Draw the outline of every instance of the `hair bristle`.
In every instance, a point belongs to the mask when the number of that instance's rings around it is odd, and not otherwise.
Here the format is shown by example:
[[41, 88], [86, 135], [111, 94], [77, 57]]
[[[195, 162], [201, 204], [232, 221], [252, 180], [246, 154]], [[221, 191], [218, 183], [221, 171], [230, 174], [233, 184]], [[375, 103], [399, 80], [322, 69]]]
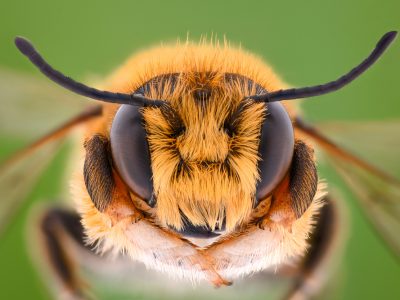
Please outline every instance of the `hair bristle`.
[[[161, 108], [144, 108], [144, 116], [151, 156], [154, 187], [157, 200], [157, 215], [162, 224], [182, 228], [181, 212], [195, 225], [206, 225], [213, 229], [224, 221], [225, 216], [227, 229], [232, 229], [248, 217], [252, 209], [258, 175], [257, 171], [259, 134], [262, 121], [265, 116], [265, 105], [253, 103], [245, 107], [235, 122], [233, 136], [229, 136], [224, 129], [224, 124], [247, 96], [257, 93], [256, 84], [250, 85], [243, 78], [248, 78], [270, 92], [279, 89], [284, 86], [260, 59], [241, 50], [233, 48], [225, 40], [222, 44], [214, 42], [208, 43], [204, 39], [198, 44], [188, 42], [174, 46], [164, 46], [149, 50], [130, 59], [113, 77], [108, 88], [120, 91], [133, 92], [147, 82], [145, 96], [149, 98], [167, 100], [181, 120], [174, 119]], [[196, 90], [210, 90], [206, 100], [196, 99]], [[231, 76], [228, 80], [225, 74], [241, 74], [242, 79]], [[184, 132], [180, 133], [175, 124], [183, 123]], [[176, 74], [176, 76], [160, 78], [164, 74]], [[158, 80], [149, 82], [153, 77]]]
[[[155, 98], [168, 100], [175, 114], [166, 113], [167, 108], [144, 108], [144, 116], [152, 162], [154, 188], [157, 199], [157, 216], [162, 223], [182, 229], [182, 213], [195, 225], [209, 226], [214, 229], [226, 219], [226, 228], [232, 229], [247, 218], [251, 212], [258, 175], [257, 164], [259, 159], [258, 148], [260, 129], [265, 113], [265, 108], [263, 104], [249, 103], [243, 108], [235, 121], [235, 134], [231, 137], [225, 132], [224, 124], [245, 96], [255, 91], [254, 86], [245, 84], [240, 78], [227, 80], [224, 73], [216, 72], [199, 73], [195, 72], [188, 72], [178, 75], [178, 79], [172, 79], [161, 84], [149, 84], [148, 93]], [[192, 92], [205, 87], [212, 91], [205, 103], [199, 103]], [[181, 122], [185, 130], [177, 134], [174, 124]]]
[[173, 45], [168, 44], [153, 48], [134, 55], [124, 63], [122, 67], [118, 69], [104, 86], [107, 90], [122, 92], [134, 91], [147, 81], [153, 78], [163, 74], [194, 72], [202, 73], [205, 72], [230, 73], [240, 74], [256, 82], [269, 91], [275, 91], [286, 87], [277, 77], [273, 71], [268, 67], [262, 59], [241, 49], [233, 47], [228, 41], [217, 45], [209, 43], [207, 39], [200, 43], [196, 43], [188, 41], [177, 43]]

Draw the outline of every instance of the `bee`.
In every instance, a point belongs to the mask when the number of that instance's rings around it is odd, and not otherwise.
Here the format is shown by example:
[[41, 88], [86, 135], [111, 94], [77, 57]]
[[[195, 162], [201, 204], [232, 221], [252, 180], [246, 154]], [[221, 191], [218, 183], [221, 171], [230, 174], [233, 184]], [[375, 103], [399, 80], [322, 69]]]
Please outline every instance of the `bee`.
[[318, 178], [313, 146], [319, 147], [334, 161], [334, 165], [360, 197], [371, 215], [371, 219], [397, 256], [400, 252], [398, 206], [400, 181], [338, 145], [302, 118], [299, 109], [291, 100], [313, 97], [336, 91], [350, 83], [375, 63], [395, 38], [396, 31], [385, 33], [368, 57], [349, 72], [336, 80], [321, 85], [289, 89], [261, 59], [240, 49], [205, 43], [157, 47], [132, 57], [124, 64], [98, 89], [82, 84], [54, 69], [25, 38], [15, 38], [16, 46], [47, 78], [76, 94], [96, 100], [99, 104], [89, 107], [73, 117], [64, 124], [13, 156], [2, 167], [2, 188], [7, 194], [1, 213], [4, 227], [22, 192], [32, 186], [32, 181], [49, 155], [43, 150], [66, 136], [76, 127], [85, 127], [80, 150], [82, 159], [77, 159], [71, 181], [71, 195], [75, 205], [75, 211], [59, 208], [50, 208], [41, 213], [38, 227], [40, 249], [52, 278], [59, 288], [56, 297], [86, 298], [87, 294], [75, 266], [80, 262], [71, 249], [79, 248], [96, 255], [121, 253], [148, 268], [180, 278], [208, 282], [217, 287], [231, 285], [235, 279], [286, 265], [294, 280], [284, 298], [289, 299], [309, 298], [317, 294], [325, 282], [318, 275], [324, 267], [335, 244], [335, 231], [339, 218], [337, 205], [326, 192], [325, 184]]

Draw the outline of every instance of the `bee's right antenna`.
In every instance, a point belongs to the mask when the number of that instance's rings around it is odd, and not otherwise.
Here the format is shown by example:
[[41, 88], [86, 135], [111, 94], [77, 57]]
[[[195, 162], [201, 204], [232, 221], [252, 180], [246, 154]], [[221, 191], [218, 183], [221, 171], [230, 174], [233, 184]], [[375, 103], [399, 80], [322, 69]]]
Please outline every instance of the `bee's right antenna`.
[[395, 38], [397, 34], [396, 30], [387, 33], [380, 39], [372, 53], [361, 63], [346, 74], [334, 81], [319, 85], [309, 87], [280, 90], [260, 95], [256, 95], [248, 97], [255, 101], [260, 102], [271, 102], [311, 97], [321, 95], [335, 91], [343, 87], [351, 82], [367, 70], [372, 65], [376, 62]]
[[15, 37], [15, 44], [22, 54], [24, 54], [44, 75], [61, 86], [80, 95], [94, 99], [106, 102], [122, 104], [127, 104], [137, 106], [143, 106], [147, 105], [152, 106], [161, 106], [167, 102], [160, 100], [153, 100], [145, 98], [143, 95], [137, 94], [132, 94], [116, 93], [107, 91], [103, 91], [90, 87], [89, 87], [66, 76], [59, 71], [52, 68], [43, 58], [27, 39], [20, 37]]

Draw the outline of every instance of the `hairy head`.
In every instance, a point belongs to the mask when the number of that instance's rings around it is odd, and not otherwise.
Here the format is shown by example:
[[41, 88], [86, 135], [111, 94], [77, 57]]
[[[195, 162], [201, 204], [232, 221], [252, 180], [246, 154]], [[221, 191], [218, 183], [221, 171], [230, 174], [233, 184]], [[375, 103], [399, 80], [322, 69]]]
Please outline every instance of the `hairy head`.
[[266, 110], [265, 105], [251, 102], [243, 102], [247, 95], [257, 94], [257, 85], [242, 77], [231, 74], [212, 72], [201, 73], [195, 72], [165, 75], [145, 84], [145, 97], [164, 99], [168, 99], [170, 105], [159, 108], [144, 108], [143, 113], [150, 151], [155, 195], [157, 202], [157, 216], [162, 223], [181, 229], [183, 224], [182, 215], [194, 225], [208, 227], [212, 230], [226, 224], [227, 229], [231, 229], [248, 217], [253, 207], [257, 181], [259, 178], [257, 166], [259, 158], [258, 153], [260, 131]]

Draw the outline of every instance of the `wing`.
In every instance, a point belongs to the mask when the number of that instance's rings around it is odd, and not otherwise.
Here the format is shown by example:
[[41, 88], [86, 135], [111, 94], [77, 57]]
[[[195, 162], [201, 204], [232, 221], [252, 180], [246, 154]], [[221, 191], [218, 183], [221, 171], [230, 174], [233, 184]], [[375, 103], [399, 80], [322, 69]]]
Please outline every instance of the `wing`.
[[0, 204], [0, 237], [22, 204], [32, 190], [42, 173], [58, 151], [60, 143], [49, 143], [37, 151], [21, 159], [16, 160], [12, 163], [0, 166], [0, 189], [1, 193]]
[[399, 259], [400, 255], [400, 181], [393, 175], [398, 175], [400, 170], [400, 120], [381, 122], [340, 122], [319, 124], [313, 127], [300, 120], [296, 120], [295, 129], [300, 135], [304, 135], [318, 144], [328, 161], [357, 196], [367, 217]]
[[[73, 128], [100, 114], [102, 108], [97, 106], [86, 110], [87, 101], [74, 97], [43, 79], [38, 79], [25, 74], [21, 74], [11, 71], [0, 69], [0, 96], [2, 103], [2, 107], [0, 111], [0, 146], [2, 157], [9, 156], [0, 163], [0, 189], [1, 193], [0, 206], [0, 235], [29, 193], [30, 193], [41, 173], [50, 162], [59, 149], [60, 141]], [[19, 147], [23, 150], [14, 151], [20, 145], [29, 145], [24, 147]]]
[[36, 77], [26, 74], [0, 68], [0, 91], [2, 107], [0, 110], [0, 131], [1, 135], [11, 136], [15, 138], [33, 140], [43, 135], [82, 111], [86, 107], [88, 102], [85, 98], [74, 95], [57, 86], [44, 78]]
[[319, 130], [331, 139], [337, 144], [343, 146], [354, 154], [370, 162], [375, 162], [381, 169], [385, 170], [398, 177], [400, 174], [400, 159], [399, 155], [400, 151], [400, 120], [391, 120], [388, 121], [354, 122], [327, 122], [318, 125]]

